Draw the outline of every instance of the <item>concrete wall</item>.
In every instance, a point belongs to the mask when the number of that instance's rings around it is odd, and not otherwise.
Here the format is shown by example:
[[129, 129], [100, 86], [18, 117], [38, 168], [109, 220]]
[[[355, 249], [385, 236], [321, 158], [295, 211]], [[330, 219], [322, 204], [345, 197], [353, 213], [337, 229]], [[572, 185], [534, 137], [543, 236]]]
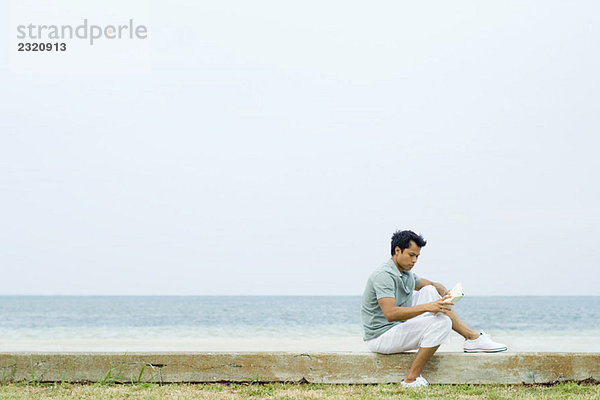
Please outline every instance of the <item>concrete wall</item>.
[[[240, 382], [245, 381], [339, 383], [376, 383], [399, 382], [414, 358], [414, 354], [378, 355], [370, 353], [136, 353], [129, 354], [115, 353], [2, 353], [0, 357], [0, 378], [4, 381], [54, 381], [87, 382], [105, 381], [146, 382]], [[600, 381], [600, 353], [509, 353], [487, 354], [437, 353], [422, 374], [432, 383], [543, 383], [567, 380], [584, 380], [590, 378]]]

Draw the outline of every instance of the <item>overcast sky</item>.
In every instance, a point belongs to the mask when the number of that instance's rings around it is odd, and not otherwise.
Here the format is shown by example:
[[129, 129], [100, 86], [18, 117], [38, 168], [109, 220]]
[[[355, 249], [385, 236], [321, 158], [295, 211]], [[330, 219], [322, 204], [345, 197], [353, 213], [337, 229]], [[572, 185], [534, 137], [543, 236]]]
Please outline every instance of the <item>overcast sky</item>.
[[[421, 232], [428, 241], [414, 272], [450, 286], [461, 280], [467, 295], [600, 295], [600, 186], [600, 101], [600, 6], [597, 1], [459, 1], [455, 2], [353, 1], [178, 1], [164, 2], [129, 2], [127, 10], [115, 8], [108, 17], [82, 5], [67, 7], [54, 1], [54, 14], [40, 12], [30, 21], [8, 4], [2, 6], [0, 150], [0, 294], [297, 295], [360, 295], [369, 274], [389, 257], [390, 236], [397, 228]], [[131, 17], [148, 26], [148, 40], [119, 44], [133, 49], [85, 71], [79, 62], [91, 59], [73, 51], [60, 55], [66, 71], [43, 73], [44, 62], [15, 52], [16, 23], [52, 23], [54, 17], [78, 23], [83, 19], [127, 21]], [[87, 50], [111, 55], [111, 43], [104, 41]], [[38, 72], [22, 69], [27, 63]]]

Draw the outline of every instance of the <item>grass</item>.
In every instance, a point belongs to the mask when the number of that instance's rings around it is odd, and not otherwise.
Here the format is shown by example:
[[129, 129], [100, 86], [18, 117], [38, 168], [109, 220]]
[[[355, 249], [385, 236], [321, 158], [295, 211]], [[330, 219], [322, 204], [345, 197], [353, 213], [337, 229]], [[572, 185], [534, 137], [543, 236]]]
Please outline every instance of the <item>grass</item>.
[[530, 385], [432, 385], [428, 388], [417, 390], [404, 390], [398, 384], [362, 385], [293, 384], [178, 384], [163, 385], [138, 383], [121, 385], [93, 384], [47, 384], [37, 382], [33, 384], [15, 383], [0, 385], [0, 399], [161, 399], [208, 399], [212, 400], [231, 399], [274, 399], [281, 400], [304, 399], [359, 399], [363, 400], [408, 399], [600, 399], [600, 386], [574, 383], [564, 383], [550, 386]]

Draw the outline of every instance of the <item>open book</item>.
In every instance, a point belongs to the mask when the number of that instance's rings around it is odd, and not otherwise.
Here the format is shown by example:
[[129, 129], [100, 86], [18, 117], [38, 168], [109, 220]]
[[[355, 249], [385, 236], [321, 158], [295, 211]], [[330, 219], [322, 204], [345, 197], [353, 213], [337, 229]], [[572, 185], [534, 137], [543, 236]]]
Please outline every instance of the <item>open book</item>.
[[450, 303], [450, 302], [455, 304], [464, 297], [464, 293], [460, 282], [458, 282], [451, 290], [449, 294], [453, 297], [446, 300], [445, 303]]

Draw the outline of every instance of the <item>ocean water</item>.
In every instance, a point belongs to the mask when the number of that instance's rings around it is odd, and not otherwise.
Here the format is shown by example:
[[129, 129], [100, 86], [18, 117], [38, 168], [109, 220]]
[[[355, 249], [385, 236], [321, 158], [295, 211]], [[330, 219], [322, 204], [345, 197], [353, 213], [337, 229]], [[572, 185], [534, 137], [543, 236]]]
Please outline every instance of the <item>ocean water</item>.
[[[360, 321], [360, 296], [97, 296], [0, 296], [0, 340], [94, 339], [190, 339], [213, 338], [359, 338], [363, 336]], [[516, 335], [555, 336], [576, 334], [580, 337], [600, 337], [600, 296], [568, 297], [512, 296], [510, 297], [495, 297], [466, 297], [454, 307], [463, 320], [473, 327]]]

